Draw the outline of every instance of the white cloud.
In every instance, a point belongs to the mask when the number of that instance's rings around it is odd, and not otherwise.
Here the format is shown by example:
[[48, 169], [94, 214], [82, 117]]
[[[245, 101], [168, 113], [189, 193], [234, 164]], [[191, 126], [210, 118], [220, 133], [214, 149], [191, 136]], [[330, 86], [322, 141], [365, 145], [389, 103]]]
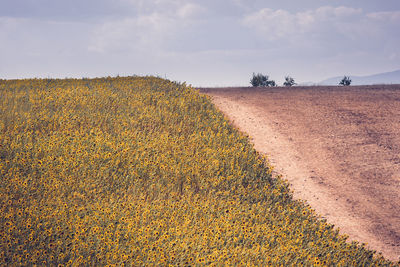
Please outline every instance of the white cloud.
[[342, 19], [346, 17], [351, 18], [354, 16], [362, 13], [362, 8], [357, 8], [359, 9], [348, 7], [342, 6], [336, 7], [327, 6], [318, 8], [314, 11], [309, 11], [318, 19], [325, 20], [330, 19], [334, 19], [332, 20], [338, 19]]
[[144, 49], [148, 50], [160, 47], [166, 42], [169, 37], [173, 37], [177, 32], [179, 27], [178, 20], [157, 12], [139, 16], [107, 21], [97, 27], [93, 34], [92, 41], [89, 47], [89, 51], [106, 52], [120, 50], [128, 51]]
[[138, 13], [122, 18], [111, 18], [98, 25], [96, 29], [93, 33], [92, 41], [88, 48], [91, 51], [102, 52], [106, 52], [118, 50], [129, 51], [156, 50], [165, 49], [169, 41], [174, 39], [174, 37], [188, 27], [207, 10], [202, 6], [181, 0], [155, 0], [151, 1], [135, 0], [121, 0], [129, 3]]
[[130, 18], [126, 18], [117, 20], [110, 20], [98, 26], [93, 35], [92, 41], [88, 48], [90, 51], [103, 52], [108, 52], [111, 50], [129, 50], [136, 49], [140, 47], [149, 47], [157, 45], [166, 35], [171, 34], [172, 24], [175, 22], [170, 19], [157, 13], [153, 13], [153, 14]]
[[253, 28], [264, 35], [266, 39], [271, 40], [286, 39], [294, 36], [298, 36], [306, 34], [311, 34], [320, 33], [326, 30], [330, 30], [330, 34], [343, 33], [343, 29], [357, 22], [362, 14], [362, 9], [358, 9], [340, 6], [341, 7], [331, 7], [328, 6], [302, 12], [292, 13], [285, 10], [274, 10], [267, 8], [261, 10], [246, 16], [242, 20], [243, 24], [251, 28]]
[[295, 16], [284, 10], [276, 10], [276, 11], [266, 8], [245, 17], [243, 21], [244, 25], [254, 28], [262, 34], [265, 34], [266, 39], [275, 40], [281, 38], [292, 32], [296, 31], [297, 20]]

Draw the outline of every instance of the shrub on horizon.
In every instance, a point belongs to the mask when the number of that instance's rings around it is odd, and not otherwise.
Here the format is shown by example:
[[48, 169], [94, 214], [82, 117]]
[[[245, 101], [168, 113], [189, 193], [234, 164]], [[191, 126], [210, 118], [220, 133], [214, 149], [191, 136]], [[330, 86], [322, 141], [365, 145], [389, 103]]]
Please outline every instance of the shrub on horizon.
[[296, 84], [293, 78], [289, 76], [286, 76], [285, 79], [285, 81], [283, 85], [289, 87], [291, 86], [296, 85]]
[[268, 75], [264, 75], [260, 73], [257, 74], [253, 73], [253, 76], [250, 82], [253, 87], [272, 87], [276, 86], [276, 84], [274, 80], [269, 80], [269, 76]]
[[349, 86], [350, 85], [352, 81], [349, 76], [344, 76], [342, 80], [340, 81], [339, 85], [345, 86]]

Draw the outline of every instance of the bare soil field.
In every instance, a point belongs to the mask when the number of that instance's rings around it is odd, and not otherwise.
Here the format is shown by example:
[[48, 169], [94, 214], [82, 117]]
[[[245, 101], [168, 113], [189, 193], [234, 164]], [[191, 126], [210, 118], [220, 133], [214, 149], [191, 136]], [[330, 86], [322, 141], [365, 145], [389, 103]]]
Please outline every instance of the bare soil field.
[[277, 174], [288, 180], [294, 193], [295, 198], [304, 200], [314, 208], [318, 214], [329, 222], [340, 228], [341, 233], [349, 235], [350, 239], [366, 243], [368, 248], [381, 252], [387, 258], [397, 261], [400, 256], [400, 85], [383, 86], [354, 86], [348, 87], [326, 86], [322, 87], [262, 88], [202, 88], [199, 92], [209, 95], [214, 103], [238, 129], [248, 134], [258, 151], [267, 155]]

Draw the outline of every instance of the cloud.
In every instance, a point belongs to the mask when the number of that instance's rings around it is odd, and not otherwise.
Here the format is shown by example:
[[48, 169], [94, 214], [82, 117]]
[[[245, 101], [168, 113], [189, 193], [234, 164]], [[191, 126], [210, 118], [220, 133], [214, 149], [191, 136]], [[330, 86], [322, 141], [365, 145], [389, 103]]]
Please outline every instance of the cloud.
[[90, 51], [103, 52], [107, 52], [115, 50], [127, 50], [128, 52], [139, 48], [144, 47], [148, 49], [157, 45], [164, 41], [167, 36], [173, 34], [172, 30], [175, 23], [175, 21], [158, 13], [153, 13], [153, 14], [107, 21], [97, 26], [93, 33], [92, 41], [88, 48]]
[[254, 28], [260, 32], [261, 34], [265, 34], [265, 38], [272, 40], [277, 39], [286, 35], [287, 33], [292, 32], [295, 25], [294, 17], [286, 11], [282, 10], [277, 10], [275, 11], [269, 8], [265, 8], [255, 13], [245, 17], [243, 21], [245, 25]]
[[92, 41], [88, 48], [89, 51], [101, 52], [118, 51], [140, 51], [145, 50], [152, 51], [164, 49], [189, 27], [206, 12], [205, 8], [196, 4], [179, 0], [157, 0], [153, 1], [129, 0], [129, 2], [134, 8], [139, 10], [137, 14], [120, 18], [111, 18], [97, 25], [92, 35]]
[[309, 37], [315, 36], [315, 34], [320, 34], [327, 31], [331, 34], [345, 33], [343, 29], [357, 22], [362, 14], [362, 9], [351, 8], [342, 6], [338, 7], [325, 6], [312, 10], [294, 13], [284, 10], [274, 10], [267, 8], [258, 11], [245, 16], [242, 20], [243, 25], [254, 29], [261, 34], [267, 39], [272, 41], [276, 40], [292, 38], [296, 36]]
[[360, 8], [354, 8], [342, 6], [336, 7], [327, 6], [318, 8], [314, 11], [308, 11], [308, 13], [310, 13], [314, 15], [317, 19], [323, 20], [327, 20], [331, 19], [333, 20], [347, 18], [351, 18], [362, 13], [362, 9]]

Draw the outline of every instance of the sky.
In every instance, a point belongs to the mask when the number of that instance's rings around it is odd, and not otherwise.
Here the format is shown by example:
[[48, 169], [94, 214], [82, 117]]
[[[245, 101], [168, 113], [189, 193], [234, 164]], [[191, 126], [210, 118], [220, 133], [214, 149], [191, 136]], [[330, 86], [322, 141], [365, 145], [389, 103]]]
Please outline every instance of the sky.
[[0, 0], [0, 79], [32, 78], [99, 77], [110, 76], [153, 75], [197, 86], [248, 86], [253, 72], [265, 74], [280, 84], [288, 74], [298, 83], [307, 82], [317, 82], [333, 76], [348, 75], [357, 75], [361, 76], [400, 69], [400, 0], [281, 0], [277, 1], [263, 0], [77, 0]]

